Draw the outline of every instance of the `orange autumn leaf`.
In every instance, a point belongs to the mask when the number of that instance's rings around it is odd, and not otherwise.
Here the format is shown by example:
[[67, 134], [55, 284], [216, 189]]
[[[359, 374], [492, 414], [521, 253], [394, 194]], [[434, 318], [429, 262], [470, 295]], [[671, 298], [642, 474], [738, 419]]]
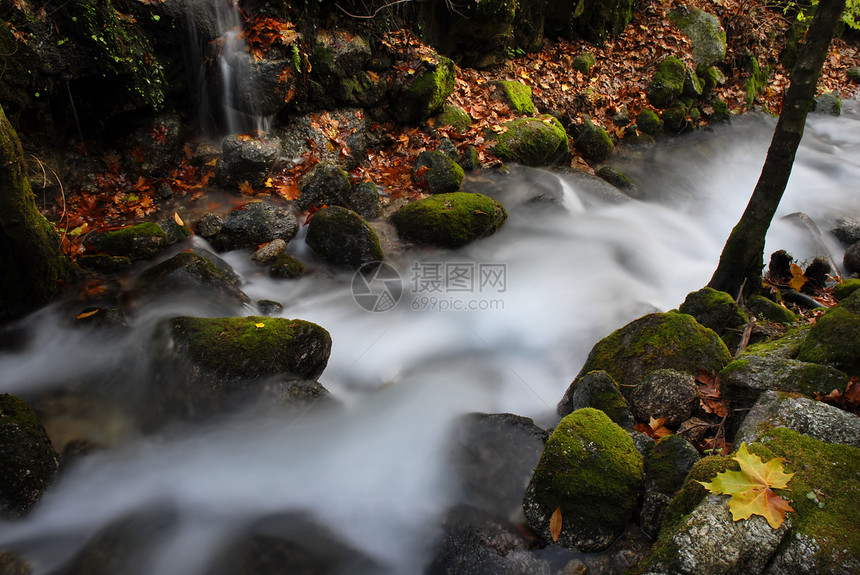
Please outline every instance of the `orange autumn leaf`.
[[562, 529], [562, 512], [559, 506], [553, 513], [550, 520], [550, 533], [554, 542], [557, 542], [560, 536]]
[[800, 291], [801, 287], [809, 280], [805, 276], [802, 269], [797, 264], [791, 263], [790, 265], [790, 269], [792, 276], [788, 283], [789, 287], [790, 287], [796, 291]]
[[179, 216], [177, 212], [174, 212], [174, 220], [179, 227], [184, 227], [184, 223], [180, 216]]

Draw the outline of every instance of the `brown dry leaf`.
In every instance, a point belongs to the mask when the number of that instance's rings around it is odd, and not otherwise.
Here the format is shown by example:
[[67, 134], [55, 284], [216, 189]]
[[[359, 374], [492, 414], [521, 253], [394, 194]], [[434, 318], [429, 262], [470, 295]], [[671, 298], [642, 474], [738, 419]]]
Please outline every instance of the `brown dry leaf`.
[[252, 187], [247, 180], [239, 184], [239, 192], [242, 194], [253, 195], [254, 191]]
[[177, 212], [174, 212], [174, 220], [180, 227], [184, 227], [184, 223], [180, 216], [179, 216]]
[[557, 542], [560, 536], [562, 529], [562, 512], [559, 506], [553, 513], [550, 520], [550, 533], [554, 542]]

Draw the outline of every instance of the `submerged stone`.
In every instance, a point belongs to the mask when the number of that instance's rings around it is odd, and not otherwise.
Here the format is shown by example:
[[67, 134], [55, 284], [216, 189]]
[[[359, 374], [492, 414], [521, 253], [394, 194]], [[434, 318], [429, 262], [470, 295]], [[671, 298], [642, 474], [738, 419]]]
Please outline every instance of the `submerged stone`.
[[507, 218], [507, 212], [501, 204], [489, 197], [475, 193], [458, 192], [449, 194], [439, 194], [407, 204], [391, 216], [391, 221], [402, 239], [417, 243], [423, 243], [452, 248], [460, 247], [478, 239], [491, 235], [499, 229]]

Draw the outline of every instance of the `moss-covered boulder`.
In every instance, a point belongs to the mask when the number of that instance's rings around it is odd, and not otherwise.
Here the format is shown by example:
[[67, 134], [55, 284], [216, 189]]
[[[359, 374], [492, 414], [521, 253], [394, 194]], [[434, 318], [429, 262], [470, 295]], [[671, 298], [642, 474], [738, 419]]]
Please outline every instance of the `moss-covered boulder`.
[[460, 192], [448, 194], [440, 194], [407, 204], [392, 215], [390, 220], [401, 238], [407, 241], [453, 248], [459, 247], [496, 232], [506, 220], [507, 213], [504, 207], [497, 201], [481, 194]]
[[747, 313], [741, 308], [729, 294], [707, 287], [695, 291], [688, 294], [684, 302], [679, 307], [679, 311], [692, 315], [701, 324], [713, 330], [721, 336], [730, 349], [736, 349], [740, 343], [743, 331], [749, 320]]
[[165, 231], [154, 222], [145, 222], [115, 230], [94, 232], [87, 237], [86, 241], [94, 251], [114, 256], [126, 257], [132, 260], [141, 260], [151, 258], [168, 245], [168, 237]]
[[767, 65], [762, 66], [755, 57], [750, 54], [747, 68], [748, 78], [745, 86], [746, 98], [746, 103], [750, 106], [755, 100], [756, 96], [764, 90], [770, 75], [770, 69]]
[[725, 74], [720, 69], [715, 66], [711, 66], [703, 70], [701, 74], [701, 79], [703, 83], [703, 89], [706, 94], [710, 92], [718, 86], [725, 84], [726, 80]]
[[575, 148], [588, 160], [594, 162], [601, 162], [607, 160], [611, 155], [614, 150], [614, 144], [604, 128], [595, 124], [590, 119], [585, 118], [584, 125], [575, 140]]
[[457, 192], [461, 187], [465, 174], [463, 168], [453, 159], [441, 151], [424, 151], [419, 154], [412, 166], [412, 177], [413, 181], [433, 194], [440, 194]]
[[689, 37], [692, 44], [692, 53], [697, 69], [704, 69], [722, 62], [726, 54], [726, 33], [717, 17], [701, 10], [684, 6], [680, 6], [670, 12], [669, 18], [683, 33]]
[[227, 382], [246, 382], [274, 376], [286, 377], [299, 380], [316, 378], [322, 373], [327, 363], [331, 349], [331, 336], [321, 327], [305, 320], [250, 316], [214, 318], [180, 317], [170, 319], [168, 325], [173, 353], [189, 366], [186, 376], [199, 382], [218, 382], [221, 387]]
[[629, 399], [631, 393], [645, 375], [659, 369], [671, 369], [694, 376], [698, 370], [718, 372], [731, 361], [731, 354], [716, 333], [698, 323], [692, 316], [675, 311], [664, 313], [655, 313], [644, 316], [622, 327], [600, 341], [593, 347], [579, 373], [565, 394], [558, 407], [560, 413], [566, 409], [581, 378], [591, 371], [604, 370], [617, 382], [623, 395]]
[[797, 323], [797, 316], [790, 310], [784, 306], [760, 295], [754, 295], [747, 299], [746, 305], [748, 312], [755, 316], [756, 318], [787, 326]]
[[652, 110], [646, 108], [639, 113], [636, 118], [636, 126], [639, 131], [653, 136], [658, 134], [662, 131], [663, 123], [659, 116]]
[[682, 94], [686, 77], [686, 67], [682, 61], [673, 56], [667, 56], [657, 66], [647, 94], [649, 102], [656, 107], [661, 109], [670, 107]]
[[624, 530], [631, 520], [644, 480], [643, 461], [630, 436], [608, 418], [603, 412], [588, 407], [572, 413], [561, 420], [548, 440], [528, 487], [522, 504], [529, 527], [545, 541], [554, 541], [550, 529], [551, 517], [559, 508], [563, 525], [556, 544], [584, 552], [593, 552], [605, 550]]
[[559, 408], [558, 415], [563, 417], [574, 411], [587, 407], [598, 409], [607, 415], [614, 423], [627, 430], [632, 430], [635, 423], [630, 407], [620, 391], [616, 382], [604, 371], [594, 371], [586, 374], [578, 381], [576, 388], [569, 402]]
[[400, 122], [406, 124], [416, 123], [428, 118], [442, 107], [447, 99], [454, 89], [456, 77], [456, 68], [453, 61], [441, 55], [427, 57], [429, 61], [407, 79], [392, 105], [395, 119]]
[[496, 83], [496, 93], [516, 114], [520, 115], [533, 116], [535, 113], [535, 107], [532, 98], [532, 88], [520, 82], [504, 80], [501, 80]]
[[337, 206], [331, 206], [318, 211], [314, 214], [308, 226], [306, 242], [320, 258], [329, 263], [339, 267], [355, 270], [368, 263], [382, 261], [384, 256], [377, 234], [361, 216], [351, 210]]
[[9, 394], [0, 394], [0, 518], [12, 518], [21, 516], [31, 509], [39, 500], [56, 475], [58, 464], [58, 459], [49, 439], [32, 408], [19, 398]]
[[285, 279], [296, 279], [302, 277], [305, 272], [305, 265], [300, 260], [293, 256], [288, 254], [282, 254], [273, 262], [269, 272], [270, 277]]
[[575, 3], [564, 0], [549, 0], [546, 5], [545, 28], [548, 35], [557, 35], [569, 40], [585, 39], [593, 42], [600, 43], [611, 37], [621, 34], [632, 19], [633, 0], [583, 0]]
[[668, 505], [683, 486], [687, 476], [693, 466], [700, 458], [697, 450], [685, 439], [679, 435], [671, 435], [657, 441], [644, 457], [645, 485], [643, 501], [640, 513], [640, 527], [650, 537], [656, 537]]
[[708, 457], [695, 464], [683, 488], [670, 505], [658, 538], [647, 558], [629, 571], [630, 575], [651, 574], [810, 573], [839, 574], [856, 572], [860, 567], [860, 524], [856, 519], [856, 502], [860, 494], [860, 484], [856, 480], [860, 472], [860, 448], [823, 442], [784, 428], [774, 428], [758, 443], [749, 445], [749, 450], [767, 461], [775, 457], [784, 458], [783, 466], [787, 472], [794, 473], [787, 490], [777, 490], [778, 494], [788, 500], [794, 511], [786, 514], [786, 520], [779, 529], [772, 529], [762, 517], [755, 515], [746, 520], [733, 521], [727, 505], [728, 496], [708, 494], [697, 481], [711, 481], [716, 474], [727, 469], [738, 470], [738, 464], [729, 457]]
[[535, 118], [521, 118], [503, 124], [504, 131], [498, 135], [492, 148], [492, 152], [503, 161], [522, 164], [529, 166], [545, 166], [557, 163], [565, 159], [569, 153], [569, 146], [566, 132], [560, 122], [552, 116], [546, 115]]
[[839, 302], [845, 300], [855, 292], [860, 291], [860, 279], [855, 279], [847, 279], [836, 287], [833, 294], [834, 298]]
[[592, 69], [596, 63], [596, 58], [591, 52], [585, 52], [574, 57], [571, 62], [571, 67], [575, 70], [580, 72], [586, 75], [590, 74]]
[[471, 116], [462, 108], [458, 106], [445, 104], [441, 109], [434, 117], [436, 126], [441, 127], [451, 126], [456, 132], [465, 132], [472, 124]]
[[850, 376], [860, 376], [860, 292], [854, 292], [838, 306], [820, 317], [816, 323], [810, 330], [797, 355], [797, 360], [828, 365], [845, 372]]

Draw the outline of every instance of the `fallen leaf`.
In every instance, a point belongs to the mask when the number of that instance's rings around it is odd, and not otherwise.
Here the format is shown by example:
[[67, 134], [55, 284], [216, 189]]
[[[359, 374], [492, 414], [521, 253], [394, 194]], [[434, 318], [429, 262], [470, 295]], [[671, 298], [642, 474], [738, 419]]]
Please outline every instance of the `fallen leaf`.
[[180, 227], [184, 227], [184, 223], [180, 216], [179, 216], [177, 212], [174, 212], [174, 220]]
[[557, 542], [560, 536], [562, 529], [562, 512], [559, 506], [553, 513], [550, 520], [550, 531], [553, 541], [553, 542]]
[[799, 291], [802, 287], [808, 280], [804, 274], [802, 269], [798, 264], [790, 263], [790, 269], [792, 276], [788, 283], [789, 287], [795, 291]]
[[264, 323], [260, 322], [259, 323], [255, 323], [255, 327], [259, 329], [259, 328], [263, 328], [265, 325]]
[[83, 312], [76, 316], [76, 319], [82, 319], [93, 316], [94, 315], [99, 312], [99, 309], [94, 309], [94, 310]]

